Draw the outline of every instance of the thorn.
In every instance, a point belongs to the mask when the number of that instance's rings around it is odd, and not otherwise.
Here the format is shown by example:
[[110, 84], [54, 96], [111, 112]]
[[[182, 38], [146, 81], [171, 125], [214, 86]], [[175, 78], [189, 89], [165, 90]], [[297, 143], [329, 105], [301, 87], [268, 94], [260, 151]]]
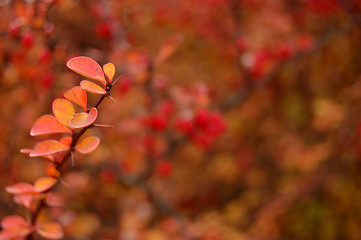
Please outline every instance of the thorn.
[[71, 155], [72, 167], [74, 167], [74, 156], [72, 151], [71, 150], [70, 155]]
[[70, 186], [60, 177], [58, 177], [60, 183], [66, 187], [69, 188]]
[[121, 77], [120, 75], [114, 82], [113, 80], [112, 86], [114, 86], [118, 81]]
[[106, 127], [110, 128], [115, 127], [113, 125], [101, 124], [93, 124], [94, 127]]
[[109, 95], [107, 97], [113, 101], [115, 104], [116, 102], [116, 100]]

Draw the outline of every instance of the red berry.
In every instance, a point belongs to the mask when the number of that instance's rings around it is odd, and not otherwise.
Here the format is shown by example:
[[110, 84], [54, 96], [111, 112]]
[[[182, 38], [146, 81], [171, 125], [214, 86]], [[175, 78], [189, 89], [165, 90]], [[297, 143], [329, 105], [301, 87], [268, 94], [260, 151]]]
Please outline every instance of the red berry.
[[162, 115], [155, 115], [150, 118], [150, 125], [153, 129], [157, 131], [161, 131], [165, 129], [167, 125], [167, 123], [166, 118]]
[[95, 31], [98, 36], [102, 38], [106, 38], [108, 39], [112, 37], [112, 32], [110, 27], [108, 23], [102, 22], [103, 23], [99, 23], [96, 27]]
[[202, 127], [200, 128], [204, 128], [208, 125], [209, 119], [209, 112], [206, 110], [202, 110], [198, 111], [195, 117], [195, 119], [197, 126]]
[[159, 105], [159, 109], [161, 113], [168, 117], [174, 112], [174, 105], [172, 101], [169, 100], [166, 100], [162, 101]]
[[9, 25], [9, 32], [11, 36], [16, 37], [18, 35], [20, 28], [18, 21], [12, 21]]
[[127, 93], [132, 85], [132, 80], [130, 78], [126, 77], [120, 79], [118, 84], [118, 88], [120, 92], [120, 93], [124, 94]]
[[156, 171], [158, 175], [162, 177], [166, 177], [170, 176], [173, 170], [173, 166], [169, 161], [165, 160], [162, 160], [158, 162], [156, 166]]
[[191, 120], [186, 119], [182, 118], [180, 118], [175, 121], [175, 128], [181, 132], [185, 134], [190, 135], [192, 132], [194, 128], [194, 122]]
[[21, 41], [23, 46], [27, 48], [29, 48], [33, 46], [34, 42], [34, 37], [32, 33], [31, 32], [27, 32], [23, 34], [22, 37]]
[[106, 169], [103, 169], [100, 173], [100, 178], [103, 182], [108, 183], [116, 182], [115, 181], [116, 177], [115, 173], [113, 169], [109, 169], [110, 168]]

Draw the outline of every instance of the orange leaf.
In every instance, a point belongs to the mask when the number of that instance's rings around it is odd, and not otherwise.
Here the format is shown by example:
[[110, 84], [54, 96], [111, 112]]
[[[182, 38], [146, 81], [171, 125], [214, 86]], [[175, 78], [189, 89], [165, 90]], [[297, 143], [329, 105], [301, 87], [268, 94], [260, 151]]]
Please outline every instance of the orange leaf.
[[30, 194], [34, 193], [34, 189], [33, 185], [32, 185], [28, 183], [23, 182], [21, 183], [17, 183], [13, 185], [9, 186], [6, 187], [6, 191], [9, 193], [18, 195], [21, 194]]
[[167, 40], [161, 48], [155, 58], [154, 63], [155, 66], [159, 66], [160, 65], [171, 56], [172, 56], [177, 49], [180, 44], [183, 40], [183, 36], [181, 35], [175, 35]]
[[35, 122], [31, 130], [30, 135], [33, 136], [45, 134], [58, 133], [72, 133], [72, 131], [68, 128], [59, 122], [54, 116], [50, 115], [43, 115]]
[[37, 225], [36, 230], [39, 235], [45, 238], [50, 239], [60, 239], [64, 237], [64, 233], [61, 225], [55, 222], [48, 222], [44, 223], [41, 223]]
[[66, 145], [55, 140], [47, 140], [37, 144], [34, 149], [29, 155], [30, 157], [34, 157], [47, 155], [59, 152], [68, 150], [69, 148], [70, 147]]
[[44, 192], [48, 190], [55, 185], [58, 181], [57, 179], [50, 177], [43, 177], [38, 179], [37, 179], [34, 184], [34, 190], [37, 192]]
[[86, 80], [82, 80], [80, 84], [81, 88], [89, 92], [97, 94], [106, 94], [106, 92], [103, 88], [96, 84], [92, 82]]
[[83, 107], [84, 111], [86, 111], [87, 103], [87, 98], [86, 91], [81, 88], [80, 86], [76, 86], [69, 90], [64, 93], [64, 97], [69, 100]]
[[96, 108], [91, 108], [93, 109], [90, 109], [89, 113], [81, 113], [75, 114], [73, 118], [70, 121], [71, 126], [74, 128], [81, 128], [86, 127], [92, 124], [96, 119], [98, 115], [98, 112]]
[[60, 142], [61, 143], [70, 147], [70, 146], [72, 142], [72, 137], [64, 137], [59, 140]]
[[83, 154], [86, 154], [91, 152], [95, 150], [98, 146], [100, 142], [99, 138], [95, 137], [87, 137], [78, 143], [75, 147], [76, 150]]
[[27, 227], [29, 226], [27, 222], [21, 217], [17, 215], [9, 215], [11, 216], [7, 216], [2, 219], [1, 224], [2, 228], [6, 229], [11, 228], [23, 226]]
[[50, 177], [54, 178], [58, 178], [60, 175], [60, 173], [56, 168], [54, 164], [49, 164], [46, 168], [46, 174]]
[[113, 63], [108, 63], [104, 65], [103, 68], [104, 72], [108, 79], [111, 84], [113, 79], [113, 78], [115, 74], [115, 67]]
[[74, 107], [71, 102], [65, 99], [55, 99], [53, 102], [52, 106], [53, 112], [57, 120], [64, 125], [70, 127], [69, 122], [75, 113]]
[[71, 59], [67, 62], [67, 66], [72, 70], [88, 78], [102, 82], [105, 86], [106, 82], [102, 69], [99, 64], [92, 59], [88, 57], [82, 56], [78, 57], [75, 57]]

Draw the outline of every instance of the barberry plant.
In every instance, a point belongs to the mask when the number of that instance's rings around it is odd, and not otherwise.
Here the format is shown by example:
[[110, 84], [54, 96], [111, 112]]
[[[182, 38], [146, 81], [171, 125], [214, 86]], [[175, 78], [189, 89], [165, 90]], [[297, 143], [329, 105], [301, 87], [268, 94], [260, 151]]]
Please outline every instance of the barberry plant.
[[[27, 154], [31, 157], [39, 157], [48, 163], [46, 170], [46, 176], [40, 177], [32, 184], [25, 182], [20, 182], [5, 188], [7, 192], [14, 195], [14, 201], [18, 204], [26, 208], [29, 212], [29, 217], [25, 218], [18, 215], [10, 215], [2, 219], [1, 224], [0, 239], [35, 239], [36, 234], [46, 239], [60, 239], [64, 237], [64, 232], [60, 223], [49, 217], [43, 217], [43, 213], [46, 209], [56, 205], [52, 192], [55, 187], [59, 182], [65, 184], [61, 177], [65, 165], [70, 158], [74, 165], [74, 152], [78, 152], [82, 154], [86, 154], [90, 153], [96, 149], [100, 142], [99, 138], [94, 136], [83, 137], [84, 133], [89, 129], [93, 127], [106, 127], [111, 125], [104, 125], [95, 123], [98, 116], [98, 108], [105, 98], [109, 98], [115, 101], [111, 96], [111, 90], [117, 80], [113, 81], [115, 73], [115, 67], [113, 63], [104, 64], [103, 68], [96, 62], [90, 58], [82, 56], [70, 59], [67, 63], [67, 67], [85, 77], [91, 80], [101, 83], [101, 86], [93, 82], [86, 80], [80, 81], [80, 86], [76, 86], [64, 93], [64, 98], [55, 99], [52, 104], [53, 115], [46, 114], [42, 116], [34, 123], [30, 132], [31, 136], [58, 134], [65, 134], [59, 139], [49, 139], [37, 143], [33, 149], [21, 149], [22, 153]], [[101, 95], [93, 106], [89, 107], [87, 96], [87, 92]], [[82, 108], [83, 112], [76, 112], [73, 104], [77, 104]]]

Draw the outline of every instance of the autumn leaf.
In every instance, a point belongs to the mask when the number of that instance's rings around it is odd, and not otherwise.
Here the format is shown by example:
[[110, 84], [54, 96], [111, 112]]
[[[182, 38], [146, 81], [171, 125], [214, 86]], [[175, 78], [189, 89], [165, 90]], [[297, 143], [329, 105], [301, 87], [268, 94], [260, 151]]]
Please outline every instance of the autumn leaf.
[[86, 80], [82, 80], [80, 84], [81, 88], [89, 92], [97, 94], [105, 94], [107, 93], [103, 88], [96, 84], [92, 82]]
[[1, 225], [3, 229], [0, 233], [0, 239], [16, 239], [24, 237], [32, 232], [32, 230], [28, 223], [21, 217], [17, 215], [10, 215], [12, 216], [7, 216], [1, 221]]
[[37, 144], [34, 149], [29, 155], [30, 157], [34, 157], [47, 155], [59, 152], [68, 150], [69, 148], [70, 147], [66, 145], [55, 140], [47, 140]]
[[50, 177], [54, 178], [58, 178], [60, 175], [60, 173], [56, 168], [54, 164], [49, 164], [46, 168], [46, 174]]
[[53, 112], [57, 120], [61, 123], [66, 126], [71, 127], [69, 123], [70, 119], [72, 118], [75, 113], [74, 107], [71, 102], [65, 99], [55, 99], [53, 102], [52, 106]]
[[13, 227], [28, 226], [28, 223], [21, 217], [17, 215], [11, 215], [3, 218], [1, 222], [1, 227], [5, 229], [11, 228]]
[[54, 116], [50, 115], [43, 115], [35, 122], [31, 130], [30, 135], [33, 136], [45, 134], [58, 133], [72, 133], [72, 131], [68, 128], [59, 122]]
[[113, 79], [113, 78], [115, 74], [115, 67], [113, 63], [108, 63], [104, 65], [103, 68], [104, 72], [108, 79], [111, 84]]
[[72, 70], [77, 73], [81, 75], [94, 80], [99, 81], [106, 86], [106, 82], [104, 74], [99, 64], [92, 59], [88, 57], [82, 56], [78, 57], [75, 57], [71, 59], [67, 62], [67, 66]]
[[76, 86], [71, 89], [65, 92], [64, 95], [65, 98], [80, 106], [86, 111], [87, 103], [87, 95], [85, 90], [83, 90], [80, 86]]
[[72, 142], [72, 137], [64, 137], [59, 140], [60, 142], [61, 143], [70, 147], [70, 146]]
[[43, 177], [38, 179], [37, 179], [34, 184], [34, 190], [37, 192], [44, 192], [48, 190], [55, 185], [58, 181], [56, 178], [48, 177]]
[[98, 115], [98, 112], [96, 108], [91, 108], [93, 109], [90, 109], [89, 113], [79, 113], [74, 115], [74, 116], [70, 121], [70, 125], [74, 128], [81, 128], [86, 127], [92, 124], [96, 119]]
[[33, 185], [29, 184], [30, 183], [20, 182], [22, 183], [17, 183], [13, 185], [9, 186], [6, 187], [6, 191], [9, 193], [17, 195], [22, 194], [30, 194], [34, 193], [34, 189]]
[[15, 202], [29, 209], [31, 208], [31, 204], [34, 198], [34, 195], [15, 195], [14, 198], [14, 202]]
[[46, 223], [41, 223], [37, 224], [36, 228], [36, 232], [41, 236], [48, 239], [60, 239], [64, 237], [64, 233], [61, 225], [55, 222], [44, 222]]
[[171, 56], [172, 56], [177, 49], [180, 44], [183, 40], [183, 36], [181, 35], [175, 35], [167, 40], [161, 48], [155, 58], [154, 63], [155, 66], [159, 66], [160, 65]]
[[75, 148], [77, 151], [83, 154], [86, 154], [91, 152], [95, 150], [98, 146], [100, 142], [99, 138], [95, 137], [88, 137], [86, 138], [85, 138], [76, 145]]

